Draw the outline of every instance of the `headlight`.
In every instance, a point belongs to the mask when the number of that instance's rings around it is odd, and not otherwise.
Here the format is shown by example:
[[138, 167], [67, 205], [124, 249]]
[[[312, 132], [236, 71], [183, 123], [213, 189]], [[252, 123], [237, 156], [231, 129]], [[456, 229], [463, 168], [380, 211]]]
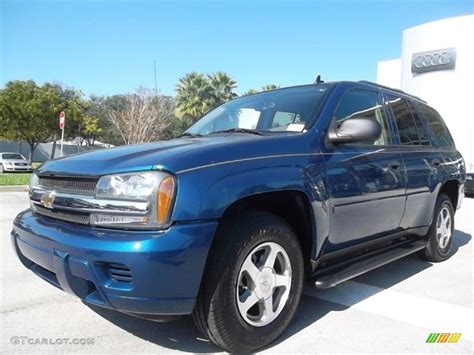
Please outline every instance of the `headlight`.
[[6, 165], [10, 166], [14, 164], [11, 162], [6, 161], [5, 164]]
[[96, 195], [97, 198], [102, 198], [144, 200], [148, 199], [152, 194], [158, 182], [163, 176], [158, 176], [163, 174], [152, 172], [146, 172], [142, 173], [124, 174], [106, 176], [102, 177], [97, 184]]
[[31, 192], [31, 189], [38, 186], [39, 184], [39, 179], [37, 175], [36, 174], [32, 174], [30, 178], [29, 184], [29, 188]]
[[132, 208], [135, 202], [148, 202], [148, 210], [146, 214], [134, 213], [133, 207], [129, 213], [128, 211], [109, 213], [92, 213], [90, 219], [91, 224], [113, 227], [122, 227], [131, 226], [148, 228], [167, 227], [170, 223], [171, 212], [176, 188], [175, 178], [171, 175], [163, 172], [139, 172], [104, 176], [98, 180], [96, 191], [96, 199], [107, 200], [124, 200], [129, 201]]

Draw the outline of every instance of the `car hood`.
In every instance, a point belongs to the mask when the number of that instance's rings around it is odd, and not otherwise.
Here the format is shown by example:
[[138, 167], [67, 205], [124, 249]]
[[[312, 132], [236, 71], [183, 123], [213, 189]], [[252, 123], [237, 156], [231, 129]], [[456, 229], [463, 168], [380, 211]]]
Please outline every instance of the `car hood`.
[[40, 175], [78, 175], [97, 176], [114, 173], [158, 169], [164, 169], [175, 173], [216, 163], [271, 154], [289, 153], [288, 147], [297, 148], [291, 141], [300, 134], [259, 136], [246, 134], [230, 134], [223, 136], [215, 136], [195, 138], [180, 138], [167, 141], [116, 147], [117, 148], [102, 149], [49, 161], [35, 171]]

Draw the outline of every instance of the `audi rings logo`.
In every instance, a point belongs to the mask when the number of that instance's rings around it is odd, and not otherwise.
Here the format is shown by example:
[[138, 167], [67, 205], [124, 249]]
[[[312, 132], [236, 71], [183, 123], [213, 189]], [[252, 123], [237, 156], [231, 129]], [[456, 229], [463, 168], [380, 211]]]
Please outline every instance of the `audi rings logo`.
[[412, 59], [412, 73], [421, 73], [440, 70], [454, 69], [455, 65], [456, 55], [455, 48], [448, 48], [446, 49], [442, 49], [431, 51], [417, 53], [413, 54]]
[[451, 55], [447, 52], [445, 51], [441, 53], [428, 54], [423, 56], [419, 56], [414, 60], [414, 64], [416, 68], [428, 67], [432, 66], [443, 65], [450, 63], [451, 59]]

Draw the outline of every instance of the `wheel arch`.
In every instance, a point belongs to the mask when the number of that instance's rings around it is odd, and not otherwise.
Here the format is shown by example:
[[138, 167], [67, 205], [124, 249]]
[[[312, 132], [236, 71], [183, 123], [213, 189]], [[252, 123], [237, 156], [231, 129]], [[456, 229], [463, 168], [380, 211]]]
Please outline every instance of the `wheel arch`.
[[442, 193], [446, 194], [450, 199], [452, 203], [454, 211], [456, 211], [459, 200], [459, 189], [460, 183], [456, 180], [448, 180], [441, 186], [439, 192], [438, 196]]
[[[300, 190], [294, 189], [282, 190], [258, 193], [241, 198], [235, 201], [225, 209], [219, 221], [220, 225], [231, 219], [236, 217], [240, 212], [251, 211], [267, 212], [278, 216], [288, 223], [295, 233], [301, 246], [304, 258], [305, 272], [308, 276], [311, 272], [311, 256], [315, 240], [315, 221], [310, 200], [306, 193]], [[218, 242], [218, 238], [223, 236], [216, 232], [216, 235], [212, 243], [211, 247]]]

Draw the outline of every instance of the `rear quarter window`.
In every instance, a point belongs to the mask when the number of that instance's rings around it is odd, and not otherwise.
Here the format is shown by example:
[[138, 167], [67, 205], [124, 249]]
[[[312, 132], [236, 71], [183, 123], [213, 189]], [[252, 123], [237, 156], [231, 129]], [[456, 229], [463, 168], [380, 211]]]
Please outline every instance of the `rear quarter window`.
[[454, 142], [450, 133], [446, 125], [441, 117], [437, 111], [430, 107], [426, 105], [420, 105], [420, 109], [428, 124], [432, 132], [434, 144], [439, 147], [454, 147]]

